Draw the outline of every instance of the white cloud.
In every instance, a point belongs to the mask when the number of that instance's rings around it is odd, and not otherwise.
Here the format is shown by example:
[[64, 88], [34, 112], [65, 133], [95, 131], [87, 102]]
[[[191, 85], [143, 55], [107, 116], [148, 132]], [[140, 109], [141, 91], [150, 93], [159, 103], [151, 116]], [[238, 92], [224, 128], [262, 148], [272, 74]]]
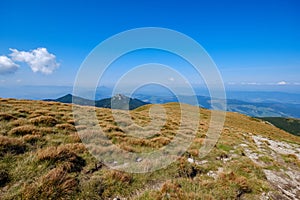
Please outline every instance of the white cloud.
[[0, 56], [0, 75], [12, 73], [14, 73], [19, 67], [20, 66], [15, 63], [9, 58], [5, 56]]
[[241, 82], [241, 85], [261, 85], [261, 83], [255, 82]]
[[236, 83], [234, 82], [229, 82], [226, 84], [231, 85], [236, 85]]
[[276, 84], [278, 85], [286, 85], [288, 83], [284, 81], [281, 81]]
[[14, 61], [24, 62], [28, 64], [34, 73], [35, 72], [40, 72], [44, 74], [49, 74], [53, 73], [53, 71], [59, 67], [59, 63], [57, 63], [56, 58], [56, 56], [48, 52], [46, 48], [37, 48], [37, 49], [30, 51], [19, 51], [16, 49], [9, 49], [13, 52], [10, 55]]
[[172, 76], [171, 78], [170, 76], [169, 81], [175, 81], [175, 80]]

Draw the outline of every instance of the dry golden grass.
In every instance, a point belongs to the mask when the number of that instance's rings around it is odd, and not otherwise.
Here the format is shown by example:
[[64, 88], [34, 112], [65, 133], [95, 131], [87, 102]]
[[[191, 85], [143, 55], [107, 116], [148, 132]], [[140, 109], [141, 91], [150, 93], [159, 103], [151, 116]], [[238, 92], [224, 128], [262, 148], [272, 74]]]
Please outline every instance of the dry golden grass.
[[171, 142], [171, 139], [166, 137], [160, 136], [162, 137], [156, 137], [150, 140], [153, 144], [154, 143], [153, 147], [159, 147], [167, 145]]
[[57, 124], [55, 127], [59, 129], [63, 130], [67, 133], [70, 134], [76, 131], [76, 130], [75, 126], [68, 123], [64, 123], [62, 124]]
[[58, 122], [54, 117], [48, 116], [40, 116], [38, 117], [37, 117], [30, 119], [30, 122], [35, 125], [38, 126], [53, 126], [57, 124]]
[[[48, 161], [52, 164], [54, 164], [57, 166], [62, 166], [64, 170], [66, 170], [70, 172], [81, 171], [83, 166], [85, 165], [85, 160], [84, 160], [80, 157], [70, 148], [72, 146], [61, 146], [57, 147], [49, 147], [41, 150], [37, 152], [37, 157], [39, 161]], [[74, 149], [83, 149], [83, 147], [81, 146], [74, 146]]]
[[71, 142], [74, 143], [80, 143], [81, 142], [81, 138], [79, 137], [78, 133], [74, 133], [69, 135], [70, 139]]
[[185, 193], [183, 192], [180, 184], [169, 181], [168, 181], [164, 183], [160, 191], [159, 199], [178, 199], [182, 200], [185, 199], [189, 199], [187, 195], [183, 194]]
[[219, 177], [219, 182], [227, 184], [229, 183], [234, 184], [237, 189], [238, 196], [245, 193], [250, 193], [252, 189], [251, 188], [249, 183], [246, 177], [237, 175], [233, 172], [228, 172], [230, 173], [221, 173]]
[[42, 136], [40, 135], [35, 135], [27, 134], [22, 137], [23, 141], [28, 142], [26, 143], [34, 144], [38, 141], [42, 139]]
[[202, 167], [193, 163], [185, 162], [187, 161], [183, 158], [182, 157], [179, 161], [178, 175], [179, 177], [188, 178], [193, 178], [202, 173], [203, 173]]
[[38, 179], [38, 181], [29, 185], [26, 185], [23, 190], [22, 195], [21, 194], [22, 199], [72, 199], [72, 197], [76, 191], [78, 186], [78, 181], [74, 178], [69, 175], [68, 174], [63, 168], [55, 168], [51, 170], [47, 173], [47, 174]]
[[14, 127], [21, 126], [28, 124], [29, 124], [28, 120], [26, 119], [21, 118], [17, 119], [9, 123], [10, 125]]
[[[3, 181], [5, 189], [0, 188], [0, 199], [112, 199], [117, 196], [129, 199], [251, 199], [257, 199], [263, 191], [267, 193], [272, 190], [265, 177], [262, 169], [245, 156], [240, 144], [248, 141], [249, 148], [254, 148], [254, 142], [249, 134], [260, 135], [275, 140], [285, 141], [295, 144], [300, 144], [300, 139], [274, 127], [249, 117], [234, 113], [227, 114], [224, 128], [218, 142], [210, 153], [204, 158], [205, 164], [189, 163], [186, 158], [192, 158], [197, 161], [202, 161], [198, 159], [199, 150], [205, 140], [211, 114], [210, 110], [200, 109], [201, 117], [195, 139], [187, 150], [182, 156], [176, 155], [178, 159], [164, 169], [145, 174], [130, 174], [114, 170], [110, 170], [102, 163], [96, 160], [87, 150], [85, 145], [81, 143], [81, 139], [76, 131], [80, 130], [83, 141], [93, 141], [97, 143], [89, 146], [89, 151], [101, 156], [105, 151], [109, 155], [113, 154], [114, 148], [109, 145], [112, 143], [124, 150], [131, 152], [150, 152], [168, 145], [177, 134], [180, 125], [180, 105], [176, 103], [161, 105], [165, 108], [166, 118], [160, 130], [155, 130], [150, 126], [151, 122], [149, 111], [152, 105], [146, 105], [130, 112], [129, 117], [121, 111], [116, 111], [122, 117], [118, 123], [114, 120], [111, 110], [99, 108], [95, 109], [99, 121], [82, 123], [88, 118], [84, 116], [77, 116], [76, 122], [73, 118], [72, 105], [53, 102], [32, 101], [0, 98], [0, 173], [5, 172]], [[299, 159], [292, 153], [291, 155], [280, 155], [282, 162], [270, 161], [270, 166], [279, 169], [289, 167], [297, 170]], [[94, 108], [86, 107], [81, 107], [89, 116]], [[189, 123], [187, 123], [183, 134], [189, 135]], [[104, 131], [104, 133], [92, 128], [99, 124]], [[218, 174], [217, 178], [210, 177], [207, 172], [213, 172]], [[162, 115], [156, 114], [155, 119], [162, 123]], [[138, 132], [144, 128], [146, 130], [144, 135]], [[231, 158], [225, 162], [222, 158]], [[131, 120], [137, 125], [130, 125]], [[9, 178], [9, 182], [5, 179], [6, 174]], [[222, 172], [218, 172], [219, 168], [223, 168]], [[197, 109], [194, 107], [188, 107], [188, 109]], [[147, 163], [140, 163], [146, 167]]]
[[71, 120], [67, 120], [67, 124], [68, 123], [72, 125], [75, 125], [75, 120], [73, 119], [69, 119]]
[[21, 107], [21, 108], [16, 109], [17, 112], [21, 113], [25, 113], [28, 114], [33, 112], [28, 109], [25, 109]]
[[0, 134], [0, 156], [3, 156], [3, 154], [8, 153], [17, 154], [24, 153], [26, 149], [26, 146], [22, 140], [16, 138], [12, 138], [5, 136], [1, 136]]
[[64, 148], [69, 149], [71, 151], [75, 152], [76, 154], [79, 153], [83, 153], [87, 151], [87, 150], [84, 144], [80, 143], [71, 143], [73, 144], [68, 144], [64, 145]]
[[81, 131], [87, 129], [87, 126], [83, 125], [77, 125], [76, 128], [76, 130]]
[[55, 133], [54, 129], [51, 127], [39, 127], [39, 130], [42, 135], [52, 134]]
[[128, 183], [132, 182], [133, 178], [132, 175], [127, 173], [115, 170], [110, 170], [104, 175], [106, 176], [113, 179], [123, 182]]
[[19, 136], [23, 136], [28, 134], [35, 135], [41, 134], [40, 130], [36, 127], [32, 125], [22, 125], [24, 126], [19, 126], [12, 129], [8, 132], [8, 135]]
[[16, 117], [15, 117], [10, 114], [4, 113], [0, 113], [0, 121], [3, 120], [8, 121], [16, 119]]
[[[254, 119], [248, 116], [239, 114], [237, 113], [233, 113], [227, 112], [226, 116], [225, 127], [234, 127], [233, 132], [238, 133], [236, 132], [242, 133], [246, 132], [251, 133], [258, 135], [262, 135], [266, 137], [277, 139], [282, 139], [283, 138], [289, 141], [298, 141], [299, 144], [299, 137], [296, 136], [288, 133], [274, 126], [270, 126], [270, 125], [256, 119]], [[233, 136], [236, 134], [229, 134]]]

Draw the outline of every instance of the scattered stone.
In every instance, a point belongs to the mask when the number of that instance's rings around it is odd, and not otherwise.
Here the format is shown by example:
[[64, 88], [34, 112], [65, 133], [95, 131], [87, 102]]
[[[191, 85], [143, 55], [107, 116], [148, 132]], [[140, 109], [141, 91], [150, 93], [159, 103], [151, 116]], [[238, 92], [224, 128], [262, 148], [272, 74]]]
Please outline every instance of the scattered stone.
[[194, 162], [198, 165], [202, 165], [208, 163], [208, 161], [206, 160], [202, 160], [200, 161], [196, 161]]
[[214, 171], [209, 171], [208, 173], [207, 171], [207, 176], [211, 177], [216, 178], [217, 175], [216, 174]]
[[269, 200], [270, 199], [269, 195], [270, 196], [268, 193], [264, 192], [263, 192], [260, 197], [259, 199], [262, 200]]
[[136, 162], [140, 162], [144, 159], [138, 157], [136, 160]]
[[190, 158], [189, 158], [186, 160], [190, 163], [194, 163], [194, 159]]
[[242, 147], [248, 147], [248, 145], [243, 143], [239, 145]]
[[215, 179], [217, 179], [218, 178], [220, 173], [223, 173], [224, 170], [221, 166], [220, 168], [219, 166], [218, 171], [212, 171], [212, 170], [207, 173], [207, 176], [211, 177]]

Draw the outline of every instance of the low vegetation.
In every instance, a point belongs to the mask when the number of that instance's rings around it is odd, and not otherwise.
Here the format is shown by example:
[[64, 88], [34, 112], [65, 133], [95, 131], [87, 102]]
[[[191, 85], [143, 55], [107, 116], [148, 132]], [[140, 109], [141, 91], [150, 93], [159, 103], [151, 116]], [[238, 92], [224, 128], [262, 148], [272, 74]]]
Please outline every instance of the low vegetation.
[[261, 119], [271, 123], [272, 124], [277, 127], [290, 133], [295, 135], [300, 136], [300, 119], [291, 118], [277, 117], [263, 117]]
[[[279, 173], [281, 169], [290, 169], [299, 173], [299, 152], [290, 150], [286, 152], [282, 151], [275, 156], [276, 144], [271, 141], [280, 141], [281, 146], [290, 146], [296, 149], [300, 147], [300, 137], [294, 136], [263, 121], [235, 113], [227, 113], [226, 120], [222, 133], [218, 142], [210, 153], [202, 159], [198, 158], [199, 149], [203, 145], [211, 114], [209, 110], [200, 109], [201, 119], [196, 136], [187, 151], [176, 158], [174, 162], [164, 168], [155, 171], [142, 174], [136, 173], [129, 173], [110, 168], [92, 156], [83, 143], [76, 130], [86, 130], [87, 126], [79, 123], [73, 118], [72, 105], [55, 102], [34, 101], [10, 99], [0, 99], [0, 199], [111, 199], [115, 198], [126, 199], [251, 199], [283, 197], [265, 172]], [[88, 125], [101, 127], [107, 137], [96, 141], [105, 145], [109, 140], [120, 148], [129, 152], [151, 152], [170, 144], [180, 126], [180, 113], [179, 104], [175, 103], [163, 104], [166, 112], [166, 119], [159, 131], [151, 127], [150, 105], [146, 105], [130, 111], [131, 119], [124, 117], [116, 121], [110, 109], [102, 108], [96, 108], [97, 122], [90, 121]], [[88, 132], [82, 139], [92, 139], [97, 136], [97, 132]], [[149, 135], [138, 136], [142, 129]], [[162, 120], [160, 115], [155, 115], [155, 119]], [[92, 111], [93, 107], [80, 107]], [[129, 125], [130, 119], [137, 125]], [[100, 151], [96, 148], [90, 148], [91, 151]], [[116, 111], [122, 116], [124, 111]], [[189, 127], [185, 127], [185, 131], [189, 132]], [[142, 160], [135, 161], [144, 164]], [[78, 116], [85, 120], [85, 116]]]

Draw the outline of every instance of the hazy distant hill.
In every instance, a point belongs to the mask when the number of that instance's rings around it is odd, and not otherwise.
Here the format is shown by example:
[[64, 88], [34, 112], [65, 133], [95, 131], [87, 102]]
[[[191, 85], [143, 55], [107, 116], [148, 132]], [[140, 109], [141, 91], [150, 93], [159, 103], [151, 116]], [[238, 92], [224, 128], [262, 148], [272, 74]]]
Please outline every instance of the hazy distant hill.
[[72, 103], [80, 105], [93, 106], [105, 108], [110, 108], [127, 110], [127, 109], [131, 110], [147, 104], [150, 104], [134, 98], [130, 98], [124, 95], [119, 94], [114, 96], [111, 98], [107, 98], [95, 101], [75, 96], [71, 95], [72, 94], [68, 94], [64, 96], [56, 99], [47, 99], [44, 101], [52, 101], [64, 103]]
[[[73, 99], [73, 103], [81, 105], [87, 105], [94, 106], [98, 107], [111, 108], [111, 100], [113, 100], [113, 107], [117, 109], [129, 109], [125, 106], [129, 104], [129, 108], [131, 110], [149, 103], [158, 104], [162, 104], [172, 102], [178, 102], [180, 98], [181, 103], [186, 103], [192, 105], [197, 105], [204, 108], [212, 109], [211, 98], [207, 96], [197, 96], [198, 104], [193, 101], [193, 97], [189, 96], [178, 96], [178, 98], [175, 96], [162, 96], [148, 95], [138, 94], [134, 95], [134, 98], [130, 98], [124, 95], [117, 95], [111, 98], [107, 98], [95, 101], [84, 98], [79, 97], [69, 94], [64, 96], [57, 99], [47, 99], [47, 101], [54, 101], [66, 103], [72, 103], [72, 97]], [[272, 101], [260, 102], [249, 102], [233, 99], [227, 99], [227, 111], [236, 112], [244, 114], [255, 117], [283, 117], [300, 118], [300, 104], [292, 103], [270, 102]], [[222, 100], [214, 100], [214, 102], [218, 103], [218, 101], [222, 104]]]
[[285, 118], [279, 117], [264, 117], [260, 119], [262, 119], [269, 122], [277, 127], [282, 129], [295, 135], [300, 136], [300, 119]]
[[[285, 117], [300, 118], [300, 102], [298, 103], [287, 103], [266, 101], [254, 102], [248, 102], [235, 99], [227, 99], [227, 111], [237, 112], [251, 116], [256, 117]], [[134, 96], [134, 97], [146, 102], [153, 103], [153, 104], [158, 103], [163, 104], [161, 103], [177, 102], [179, 101], [176, 96], [158, 96], [138, 94]], [[211, 98], [207, 96], [203, 96], [197, 95], [198, 105], [204, 108], [212, 109], [211, 102]], [[193, 105], [191, 102], [193, 102], [191, 96], [179, 96], [181, 102]], [[214, 100], [215, 102], [219, 101], [222, 102], [222, 100]]]
[[119, 94], [112, 97], [113, 98], [108, 98], [100, 100], [95, 102], [96, 107], [111, 108], [116, 109], [120, 109], [127, 110], [129, 105], [129, 110], [133, 110], [134, 109], [150, 103], [148, 103], [144, 102], [138, 99], [132, 98], [130, 98], [124, 95]]

